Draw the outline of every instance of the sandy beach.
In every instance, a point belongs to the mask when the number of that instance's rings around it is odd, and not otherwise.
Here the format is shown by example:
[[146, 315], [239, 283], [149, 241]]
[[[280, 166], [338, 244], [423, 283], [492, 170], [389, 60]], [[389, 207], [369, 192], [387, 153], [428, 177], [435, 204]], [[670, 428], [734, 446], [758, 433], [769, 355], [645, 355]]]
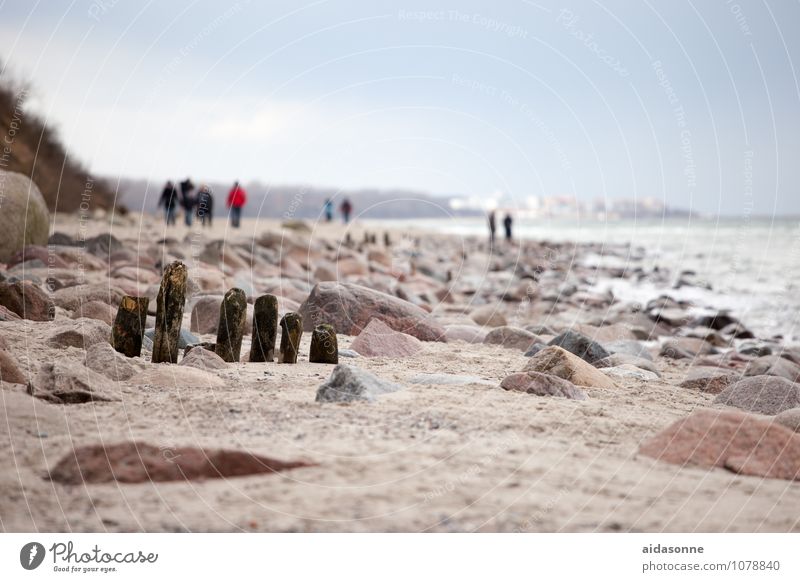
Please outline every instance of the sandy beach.
[[[60, 245], [54, 238], [33, 263], [29, 257], [6, 268], [4, 276], [32, 281], [56, 302], [54, 320], [39, 321], [3, 316], [0, 335], [25, 382], [2, 382], [0, 421], [0, 527], [4, 531], [518, 532], [800, 532], [800, 481], [694, 464], [677, 465], [640, 453], [640, 447], [671, 424], [701, 409], [728, 410], [714, 392], [682, 386], [693, 367], [716, 367], [744, 379], [754, 361], [766, 354], [796, 353], [775, 338], [749, 338], [691, 322], [681, 306], [633, 307], [592, 290], [597, 277], [636, 277], [636, 258], [627, 272], [580, 266], [577, 259], [598, 250], [591, 245], [522, 243], [489, 253], [484, 240], [475, 239], [392, 231], [386, 248], [381, 230], [366, 244], [363, 226], [293, 224], [283, 231], [279, 222], [248, 220], [236, 232], [219, 218], [212, 229], [178, 227], [168, 232], [158, 218], [134, 215], [79, 220], [77, 215], [56, 214], [53, 231], [64, 236]], [[265, 292], [278, 295], [281, 314], [299, 310], [320, 278], [386, 292], [419, 307], [447, 331], [446, 341], [420, 341], [417, 353], [404, 357], [365, 357], [343, 351], [338, 363], [355, 366], [402, 388], [371, 401], [316, 403], [317, 388], [330, 377], [333, 365], [308, 363], [311, 333], [304, 332], [297, 364], [238, 362], [217, 369], [150, 363], [149, 347], [126, 363], [135, 373], [119, 380], [113, 357], [90, 367], [88, 358], [107, 354], [93, 345], [109, 343], [110, 321], [119, 301], [111, 289], [155, 299], [163, 266], [175, 259], [187, 264], [190, 279], [182, 328], [192, 329], [191, 311], [203, 297], [220, 297], [231, 287], [243, 288], [250, 303]], [[139, 441], [158, 447], [166, 458], [183, 446], [240, 450], [277, 459], [306, 461], [310, 466], [270, 474], [163, 482], [62, 484], [49, 479], [48, 472], [77, 447]], [[606, 347], [632, 341], [648, 355], [653, 372], [622, 361], [592, 370], [611, 382], [607, 386], [578, 385], [586, 400], [532, 394], [499, 387], [507, 376], [525, 369], [535, 355], [507, 342], [485, 343], [486, 336], [497, 327], [509, 327], [517, 340], [529, 333], [546, 343], [565, 330], [574, 330]], [[106, 400], [64, 404], [37, 397], [43, 364], [61, 365], [89, 384], [101, 377]], [[93, 251], [76, 243], [109, 232], [120, 245]], [[347, 351], [357, 334], [338, 332], [338, 349]], [[252, 341], [249, 319], [241, 350], [245, 361]], [[769, 424], [776, 417], [750, 410], [749, 417]], [[194, 331], [195, 339], [214, 343], [217, 334]], [[781, 438], [800, 438], [778, 422]], [[68, 293], [93, 286], [93, 298]], [[488, 306], [488, 323], [474, 312]], [[668, 341], [678, 342], [671, 353], [664, 348]], [[212, 241], [224, 241], [214, 256]], [[603, 250], [625, 257], [624, 249]], [[64, 329], [80, 339], [65, 340]]]

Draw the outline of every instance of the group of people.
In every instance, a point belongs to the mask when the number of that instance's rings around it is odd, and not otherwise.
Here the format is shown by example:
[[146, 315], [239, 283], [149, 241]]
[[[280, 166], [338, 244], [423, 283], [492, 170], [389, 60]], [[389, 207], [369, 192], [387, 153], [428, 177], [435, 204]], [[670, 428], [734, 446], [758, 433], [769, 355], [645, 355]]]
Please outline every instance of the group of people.
[[[349, 223], [353, 208], [352, 204], [348, 198], [344, 198], [340, 204], [339, 209], [342, 215], [342, 218], [345, 224]], [[325, 218], [327, 222], [332, 222], [334, 217], [334, 204], [332, 199], [329, 198], [325, 200], [324, 209]]]
[[[166, 225], [175, 225], [179, 205], [183, 209], [185, 225], [191, 227], [195, 216], [200, 220], [203, 226], [212, 226], [214, 203], [214, 196], [210, 187], [204, 183], [197, 190], [189, 177], [176, 186], [171, 180], [167, 182], [159, 199], [158, 206], [164, 208]], [[242, 209], [247, 201], [247, 194], [237, 180], [228, 194], [227, 203], [232, 227], [240, 228]]]
[[[496, 221], [496, 216], [495, 211], [490, 211], [488, 218], [488, 223], [490, 234], [490, 244], [494, 246], [495, 240], [495, 235], [497, 226]], [[513, 219], [509, 211], [503, 219], [503, 224], [505, 231], [505, 237], [507, 242], [512, 242], [512, 233]]]

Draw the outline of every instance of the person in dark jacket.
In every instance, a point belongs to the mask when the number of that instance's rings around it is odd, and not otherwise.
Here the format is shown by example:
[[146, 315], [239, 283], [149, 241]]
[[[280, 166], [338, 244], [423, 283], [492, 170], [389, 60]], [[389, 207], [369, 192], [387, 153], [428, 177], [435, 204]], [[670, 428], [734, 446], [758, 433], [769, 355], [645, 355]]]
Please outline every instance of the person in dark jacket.
[[510, 213], [507, 213], [503, 221], [505, 232], [506, 241], [510, 243], [512, 240], [512, 229], [513, 219]]
[[165, 213], [165, 220], [167, 225], [175, 225], [176, 207], [178, 203], [178, 193], [174, 185], [171, 181], [168, 181], [165, 186], [158, 203], [159, 207], [164, 207]]
[[490, 248], [494, 246], [495, 239], [496, 225], [496, 216], [494, 211], [491, 211], [488, 215], [489, 238]]
[[188, 178], [180, 183], [181, 201], [185, 213], [184, 216], [186, 226], [191, 226], [194, 213], [194, 209], [196, 201], [194, 195], [194, 185], [189, 178]]
[[213, 195], [209, 186], [204, 184], [200, 188], [196, 203], [196, 209], [197, 215], [203, 226], [212, 226], [213, 212]]
[[353, 209], [352, 204], [347, 197], [342, 202], [340, 206], [340, 210], [342, 214], [343, 218], [345, 224], [349, 223], [351, 214]]

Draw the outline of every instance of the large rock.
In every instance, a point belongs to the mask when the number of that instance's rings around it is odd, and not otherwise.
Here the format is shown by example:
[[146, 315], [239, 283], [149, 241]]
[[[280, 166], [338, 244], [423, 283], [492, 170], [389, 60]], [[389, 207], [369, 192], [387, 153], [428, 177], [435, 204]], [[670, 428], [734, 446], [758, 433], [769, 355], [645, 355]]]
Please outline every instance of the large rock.
[[373, 319], [379, 319], [394, 330], [408, 334], [424, 341], [445, 341], [445, 330], [431, 315], [419, 307], [395, 297], [357, 285], [349, 283], [324, 282], [316, 285], [307, 299], [300, 307], [299, 313], [303, 316], [304, 331], [312, 331], [315, 326], [321, 323], [330, 323], [338, 334], [357, 336]]
[[28, 245], [47, 245], [50, 223], [50, 215], [45, 201], [37, 186], [26, 176], [20, 173], [0, 170], [0, 194], [2, 195], [0, 215], [0, 262], [7, 263], [13, 255]]
[[531, 356], [523, 371], [531, 371], [554, 375], [580, 386], [607, 388], [614, 388], [613, 381], [593, 366], [570, 352], [558, 346], [550, 346]]
[[350, 347], [361, 355], [367, 357], [378, 357], [401, 358], [415, 355], [422, 350], [422, 343], [417, 338], [407, 334], [395, 331], [379, 319], [373, 319], [352, 342]]
[[471, 319], [481, 326], [494, 327], [498, 327], [507, 325], [507, 320], [500, 309], [500, 305], [484, 305], [473, 310], [469, 315]]
[[487, 333], [483, 342], [485, 344], [500, 345], [506, 348], [515, 349], [523, 351], [527, 350], [532, 344], [541, 341], [536, 335], [524, 329], [510, 326], [501, 326], [493, 329]]
[[112, 254], [116, 253], [124, 248], [123, 243], [109, 233], [105, 233], [90, 238], [86, 240], [84, 245], [87, 251], [92, 254], [108, 260]]
[[745, 376], [753, 376], [766, 375], [782, 377], [794, 382], [800, 382], [800, 365], [793, 362], [778, 355], [768, 355], [753, 360], [748, 366], [745, 371]]
[[56, 305], [64, 309], [71, 311], [76, 311], [84, 304], [95, 301], [100, 301], [108, 304], [116, 308], [125, 294], [122, 290], [107, 283], [100, 283], [96, 284], [85, 284], [68, 287], [56, 290], [53, 294], [53, 299]]
[[180, 365], [193, 367], [204, 371], [224, 369], [229, 367], [229, 364], [224, 361], [219, 355], [212, 351], [199, 347], [189, 351], [181, 361]]
[[784, 411], [775, 416], [775, 421], [796, 433], [800, 433], [800, 408], [792, 408]]
[[12, 354], [4, 349], [0, 349], [0, 381], [13, 384], [27, 384], [27, 379], [24, 373], [20, 370], [16, 361]]
[[99, 320], [109, 325], [113, 324], [116, 312], [113, 306], [101, 301], [90, 301], [80, 306], [73, 314], [73, 318], [77, 319], [82, 317]]
[[55, 307], [48, 294], [36, 285], [29, 281], [16, 281], [12, 283], [0, 282], [0, 304], [10, 310], [21, 318], [36, 321], [48, 321], [54, 319], [55, 313]]
[[691, 359], [701, 355], [713, 354], [716, 351], [710, 343], [700, 338], [692, 338], [684, 337], [682, 338], [675, 338], [665, 341], [660, 351], [660, 355], [673, 359]]
[[374, 401], [380, 395], [397, 391], [403, 389], [400, 385], [383, 380], [366, 371], [356, 367], [344, 364], [337, 364], [327, 381], [317, 389], [316, 402], [348, 402], [361, 400]]
[[448, 342], [459, 341], [463, 341], [467, 343], [482, 343], [488, 334], [485, 328], [474, 325], [469, 325], [453, 324], [445, 326], [445, 337]]
[[754, 412], [770, 415], [774, 415], [791, 408], [800, 407], [800, 386], [778, 376], [771, 376], [763, 375], [745, 378], [723, 390], [713, 401], [717, 404], [722, 404]]
[[106, 483], [114, 481], [121, 483], [141, 483], [175, 481], [201, 481], [213, 478], [227, 478], [258, 474], [273, 474], [280, 471], [311, 465], [302, 461], [282, 461], [241, 451], [209, 449], [190, 447], [166, 448], [139, 442], [126, 442], [110, 445], [92, 445], [77, 448], [65, 455], [49, 473], [50, 479], [58, 484], [81, 485], [85, 483]]
[[800, 480], [800, 436], [783, 426], [737, 411], [698, 410], [687, 417], [679, 420], [643, 443], [639, 449], [640, 453], [671, 464], [707, 467], [721, 467], [742, 475], [791, 480]]
[[680, 386], [685, 388], [713, 394], [718, 394], [741, 379], [741, 374], [735, 372], [729, 369], [706, 366], [698, 366], [688, 368], [685, 379], [681, 382]]
[[610, 354], [625, 354], [652, 361], [653, 358], [649, 350], [645, 345], [638, 341], [632, 340], [618, 340], [602, 345]]
[[134, 360], [128, 358], [122, 354], [117, 352], [108, 342], [98, 342], [87, 349], [85, 357], [85, 363], [86, 367], [115, 381], [125, 381], [141, 371], [142, 366], [134, 364]]
[[556, 376], [532, 371], [516, 373], [507, 376], [501, 383], [501, 387], [506, 390], [523, 392], [540, 396], [552, 396], [580, 400], [587, 400], [586, 394], [571, 382]]
[[586, 336], [572, 330], [566, 330], [551, 340], [547, 345], [554, 346], [558, 346], [576, 355], [587, 362], [593, 363], [609, 356], [609, 352], [601, 345], [597, 342]]
[[87, 349], [96, 344], [102, 342], [106, 343], [110, 341], [111, 337], [111, 327], [100, 320], [81, 318], [74, 320], [66, 320], [54, 328], [48, 339], [48, 344], [53, 347], [63, 348], [72, 347]]
[[629, 365], [648, 371], [660, 376], [660, 371], [652, 360], [642, 358], [625, 353], [620, 352], [613, 353], [608, 357], [597, 361], [592, 364], [599, 369]]
[[222, 296], [203, 296], [198, 299], [192, 309], [190, 319], [190, 331], [202, 334], [216, 334], [219, 322], [220, 308], [222, 301]]
[[43, 364], [39, 372], [29, 387], [29, 393], [36, 397], [50, 402], [62, 404], [77, 404], [95, 401], [112, 401], [118, 399], [108, 390], [109, 382], [107, 378], [82, 365], [70, 361], [62, 360], [56, 362]]

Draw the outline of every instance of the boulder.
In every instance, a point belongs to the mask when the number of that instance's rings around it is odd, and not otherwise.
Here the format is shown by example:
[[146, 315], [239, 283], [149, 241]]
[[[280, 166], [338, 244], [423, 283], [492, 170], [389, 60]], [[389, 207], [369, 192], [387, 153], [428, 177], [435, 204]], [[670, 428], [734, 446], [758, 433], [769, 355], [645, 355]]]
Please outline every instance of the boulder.
[[800, 480], [800, 436], [783, 426], [740, 411], [706, 410], [697, 410], [687, 417], [677, 421], [642, 444], [639, 450], [641, 454], [669, 463], [679, 465], [691, 465], [710, 468], [721, 467], [738, 474], [777, 479]]
[[27, 384], [27, 377], [19, 368], [16, 360], [11, 353], [4, 349], [0, 349], [0, 381], [12, 384]]
[[692, 320], [691, 324], [696, 327], [705, 327], [720, 331], [734, 324], [740, 324], [739, 320], [724, 311], [719, 311], [719, 312], [698, 316]]
[[98, 320], [104, 322], [109, 325], [113, 324], [116, 312], [113, 306], [101, 301], [90, 301], [79, 306], [73, 315], [73, 319], [81, 318], [81, 317]]
[[583, 334], [570, 330], [566, 330], [548, 342], [548, 346], [558, 346], [576, 355], [589, 363], [593, 363], [609, 356], [609, 352], [601, 345]]
[[90, 238], [85, 241], [84, 246], [89, 253], [102, 258], [108, 260], [111, 255], [124, 249], [123, 243], [109, 233], [105, 233]]
[[230, 367], [222, 358], [213, 351], [206, 349], [193, 349], [181, 360], [180, 365], [193, 367], [202, 370], [218, 370]]
[[381, 395], [401, 390], [402, 386], [379, 378], [368, 372], [359, 368], [345, 364], [337, 364], [327, 381], [317, 389], [316, 402], [349, 402], [362, 400], [369, 401], [374, 401]]
[[756, 376], [765, 375], [782, 377], [794, 382], [800, 381], [800, 365], [778, 355], [770, 355], [760, 357], [752, 361], [747, 367], [745, 371], [745, 376]]
[[140, 372], [143, 366], [134, 364], [134, 360], [130, 359], [119, 353], [107, 342], [98, 342], [87, 349], [84, 362], [86, 367], [114, 381], [123, 381], [128, 379]]
[[483, 343], [487, 333], [486, 329], [477, 326], [454, 324], [445, 326], [445, 337], [448, 342], [459, 341], [463, 341], [467, 343]]
[[653, 361], [634, 356], [626, 353], [619, 352], [613, 353], [608, 357], [597, 361], [593, 363], [594, 367], [601, 369], [626, 365], [630, 365], [655, 374], [660, 377], [660, 372]]
[[202, 481], [215, 478], [227, 478], [258, 474], [273, 474], [277, 472], [312, 465], [302, 461], [282, 461], [241, 451], [187, 447], [166, 448], [139, 442], [126, 442], [110, 445], [94, 445], [79, 447], [65, 455], [48, 474], [53, 482], [70, 485], [117, 482], [122, 483], [141, 483], [179, 481]]
[[714, 403], [731, 406], [753, 412], [769, 415], [774, 415], [786, 410], [800, 406], [800, 385], [791, 382], [782, 377], [763, 375], [762, 376], [746, 377], [725, 389], [715, 398]]
[[523, 371], [534, 371], [557, 376], [580, 386], [604, 388], [614, 388], [614, 382], [600, 371], [577, 356], [558, 346], [549, 346], [530, 358]]
[[0, 170], [0, 193], [2, 193], [2, 211], [0, 211], [0, 262], [5, 263], [9, 262], [13, 255], [28, 245], [47, 245], [50, 223], [50, 215], [45, 201], [37, 186], [26, 176], [20, 173]]
[[407, 334], [395, 331], [378, 319], [373, 319], [352, 342], [350, 347], [361, 355], [367, 357], [380, 357], [399, 358], [412, 356], [422, 351], [422, 343], [416, 338]]
[[108, 343], [111, 339], [111, 327], [107, 324], [101, 321], [93, 319], [80, 318], [75, 320], [68, 320], [63, 323], [56, 326], [51, 333], [48, 339], [48, 344], [53, 347], [63, 348], [70, 347], [74, 347], [86, 349], [98, 343]]
[[500, 345], [506, 348], [515, 349], [525, 352], [533, 343], [540, 342], [540, 338], [525, 329], [508, 326], [501, 326], [495, 328], [488, 332], [483, 342], [485, 344], [496, 345]]
[[715, 353], [715, 350], [711, 344], [702, 339], [685, 337], [683, 338], [675, 338], [665, 341], [661, 348], [660, 355], [673, 359], [691, 359], [701, 355], [705, 355]]
[[501, 310], [499, 305], [485, 305], [475, 309], [470, 313], [469, 317], [478, 324], [482, 326], [493, 327], [498, 327], [507, 325], [507, 321]]
[[775, 416], [775, 422], [776, 422], [788, 428], [796, 433], [800, 433], [800, 408], [792, 408], [781, 412]]
[[56, 290], [53, 294], [53, 300], [57, 306], [70, 311], [77, 311], [83, 304], [94, 301], [100, 301], [108, 304], [116, 308], [125, 294], [122, 290], [107, 283], [100, 283], [96, 284], [85, 284], [68, 287]]
[[46, 292], [32, 282], [19, 280], [11, 283], [0, 282], [0, 304], [21, 318], [36, 321], [49, 321], [55, 318], [55, 306]]
[[638, 341], [632, 340], [618, 340], [602, 345], [611, 354], [627, 354], [635, 357], [652, 361], [653, 358], [649, 350], [645, 345]]
[[357, 336], [369, 323], [372, 319], [379, 319], [394, 330], [408, 334], [424, 341], [445, 341], [445, 330], [433, 316], [419, 307], [395, 297], [354, 284], [344, 283], [323, 282], [315, 285], [309, 296], [300, 307], [299, 312], [302, 316], [305, 331], [312, 331], [314, 327], [320, 323], [327, 323], [333, 326], [337, 334]]
[[686, 377], [680, 384], [681, 387], [693, 390], [714, 394], [718, 394], [741, 379], [741, 374], [734, 372], [729, 369], [706, 366], [693, 366], [687, 370]]
[[65, 404], [77, 404], [95, 401], [112, 401], [118, 399], [108, 389], [109, 382], [107, 378], [80, 364], [66, 360], [61, 360], [56, 362], [43, 364], [35, 378], [28, 388], [29, 393], [35, 397], [54, 403]]
[[556, 376], [532, 371], [516, 373], [507, 376], [501, 383], [501, 387], [506, 390], [523, 392], [540, 396], [551, 396], [579, 400], [587, 400], [586, 394], [571, 382]]

